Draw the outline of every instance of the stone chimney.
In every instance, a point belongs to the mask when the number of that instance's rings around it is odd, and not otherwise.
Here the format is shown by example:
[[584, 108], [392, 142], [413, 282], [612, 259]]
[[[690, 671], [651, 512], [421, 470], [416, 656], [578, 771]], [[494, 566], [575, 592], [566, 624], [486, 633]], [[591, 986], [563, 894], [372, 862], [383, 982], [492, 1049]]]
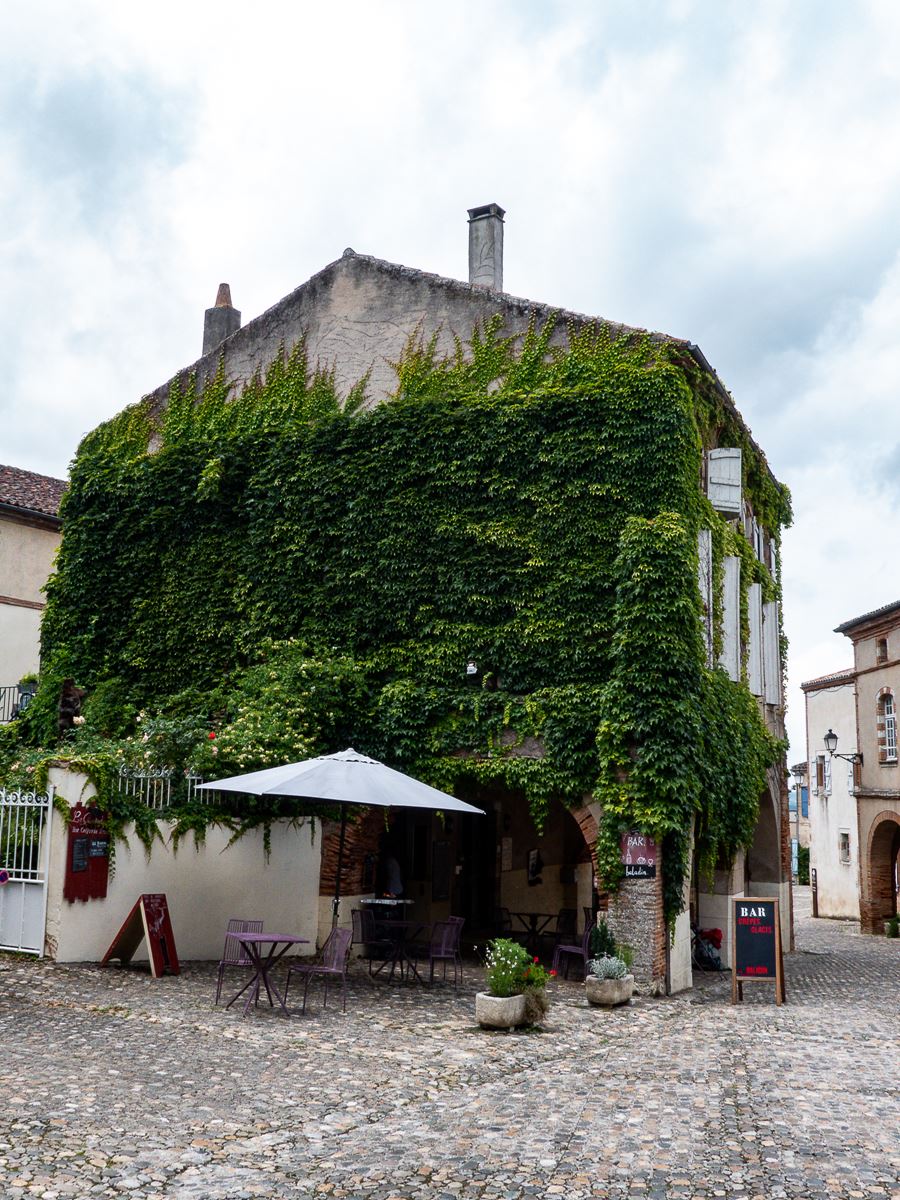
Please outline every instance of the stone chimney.
[[230, 288], [227, 283], [220, 283], [218, 290], [215, 306], [205, 311], [202, 355], [206, 355], [217, 348], [224, 340], [239, 329], [241, 325], [241, 313], [232, 306]]
[[469, 220], [469, 284], [484, 286], [499, 292], [503, 291], [503, 229], [505, 210], [493, 203], [468, 210]]

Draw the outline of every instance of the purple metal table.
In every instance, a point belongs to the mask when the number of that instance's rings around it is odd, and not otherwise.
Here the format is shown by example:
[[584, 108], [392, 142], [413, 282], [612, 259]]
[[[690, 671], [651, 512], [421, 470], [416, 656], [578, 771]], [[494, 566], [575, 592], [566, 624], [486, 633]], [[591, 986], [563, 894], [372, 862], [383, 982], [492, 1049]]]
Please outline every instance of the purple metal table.
[[406, 981], [408, 972], [415, 976], [417, 982], [423, 982], [418, 972], [414, 961], [407, 952], [406, 945], [410, 933], [414, 938], [425, 930], [427, 923], [419, 920], [379, 920], [378, 927], [384, 931], [391, 944], [391, 949], [389, 955], [375, 972], [373, 977], [378, 977], [385, 968], [390, 964], [389, 980], [392, 981], [395, 971], [399, 966], [401, 980]]
[[[308, 944], [308, 940], [292, 934], [274, 933], [247, 933], [230, 931], [225, 936], [239, 941], [253, 964], [255, 972], [251, 978], [229, 1001], [225, 1008], [231, 1007], [245, 992], [249, 992], [244, 1008], [244, 1016], [248, 1014], [251, 1004], [258, 1002], [260, 985], [264, 986], [270, 1005], [274, 1008], [273, 993], [285, 1015], [289, 1015], [283, 997], [271, 977], [272, 970], [291, 947], [300, 944]], [[268, 952], [264, 957], [262, 951], [268, 946]]]

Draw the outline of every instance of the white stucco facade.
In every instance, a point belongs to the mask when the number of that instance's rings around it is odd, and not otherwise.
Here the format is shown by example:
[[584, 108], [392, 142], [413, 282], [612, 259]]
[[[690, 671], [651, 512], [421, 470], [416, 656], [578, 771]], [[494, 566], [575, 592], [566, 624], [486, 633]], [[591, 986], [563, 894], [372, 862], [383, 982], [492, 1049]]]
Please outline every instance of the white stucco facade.
[[853, 768], [850, 762], [826, 755], [823, 738], [830, 728], [838, 735], [838, 747], [841, 754], [856, 751], [856, 684], [853, 672], [848, 671], [805, 684], [809, 792], [810, 866], [816, 873], [818, 912], [821, 917], [859, 919], [859, 854], [857, 802], [853, 787]]

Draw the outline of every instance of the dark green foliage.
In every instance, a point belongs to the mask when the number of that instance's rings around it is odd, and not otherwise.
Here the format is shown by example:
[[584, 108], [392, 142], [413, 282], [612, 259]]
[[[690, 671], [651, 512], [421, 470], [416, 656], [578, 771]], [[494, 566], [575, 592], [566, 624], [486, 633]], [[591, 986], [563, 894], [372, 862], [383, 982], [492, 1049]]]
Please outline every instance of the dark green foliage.
[[595, 959], [602, 957], [614, 957], [616, 953], [616, 942], [607, 924], [606, 920], [601, 918], [592, 929], [589, 946], [590, 958]]
[[803, 885], [809, 885], [810, 879], [810, 847], [798, 846], [797, 858], [798, 864], [798, 884]]
[[[615, 883], [614, 843], [621, 825], [651, 833], [665, 844], [667, 911], [677, 911], [692, 819], [697, 816], [701, 856], [728, 854], [749, 836], [769, 742], [747, 691], [705, 668], [698, 615], [696, 541], [701, 522], [713, 529], [717, 560], [744, 535], [725, 526], [700, 494], [701, 434], [744, 447], [748, 476], [761, 481], [759, 511], [775, 535], [787, 502], [737, 420], [671, 348], [645, 339], [613, 339], [604, 327], [570, 330], [567, 346], [551, 348], [552, 324], [530, 330], [517, 350], [493, 321], [443, 362], [434, 342], [413, 338], [398, 364], [396, 397], [363, 412], [364, 380], [341, 409], [329, 373], [310, 374], [302, 343], [232, 400], [222, 373], [202, 394], [174, 388], [161, 419], [139, 404], [85, 438], [72, 471], [58, 573], [50, 582], [43, 632], [45, 675], [25, 738], [49, 746], [53, 681], [69, 674], [92, 693], [82, 736], [129, 735], [138, 708], [193, 727], [192, 767], [221, 774], [354, 745], [441, 786], [497, 781], [526, 794], [539, 824], [554, 796], [574, 806], [594, 792], [606, 810], [599, 850], [607, 882]], [[543, 758], [511, 756], [509, 746], [527, 737], [541, 739]], [[483, 669], [484, 687], [467, 686], [464, 667], [470, 657]]]

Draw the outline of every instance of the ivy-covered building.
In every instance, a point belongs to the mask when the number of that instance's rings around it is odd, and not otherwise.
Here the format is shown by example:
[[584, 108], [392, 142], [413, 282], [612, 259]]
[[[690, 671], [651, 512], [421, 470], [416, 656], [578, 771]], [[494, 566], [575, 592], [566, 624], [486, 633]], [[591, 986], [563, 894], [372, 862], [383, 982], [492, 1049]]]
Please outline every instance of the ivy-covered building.
[[[713, 369], [694, 344], [513, 298], [502, 291], [503, 211], [492, 204], [470, 212], [470, 280], [456, 282], [349, 251], [244, 327], [225, 287], [207, 314], [202, 358], [83, 440], [64, 507], [64, 539], [42, 637], [46, 678], [72, 677], [90, 692], [84, 730], [134, 739], [139, 709], [175, 723], [202, 716], [216, 737], [198, 740], [188, 765], [219, 776], [351, 746], [481, 804], [487, 817], [444, 823], [398, 815], [393, 828], [408, 895], [423, 918], [456, 912], [484, 931], [506, 910], [524, 913], [592, 912], [598, 895], [617, 938], [633, 946], [637, 977], [650, 987], [678, 989], [690, 983], [690, 911], [701, 926], [727, 928], [730, 895], [778, 895], [790, 933], [790, 870], [783, 734], [779, 546], [790, 503]], [[360, 823], [343, 894], [370, 889], [378, 826]], [[624, 862], [629, 833], [653, 847], [654, 866]], [[325, 837], [322, 892], [333, 884], [332, 845]]]

